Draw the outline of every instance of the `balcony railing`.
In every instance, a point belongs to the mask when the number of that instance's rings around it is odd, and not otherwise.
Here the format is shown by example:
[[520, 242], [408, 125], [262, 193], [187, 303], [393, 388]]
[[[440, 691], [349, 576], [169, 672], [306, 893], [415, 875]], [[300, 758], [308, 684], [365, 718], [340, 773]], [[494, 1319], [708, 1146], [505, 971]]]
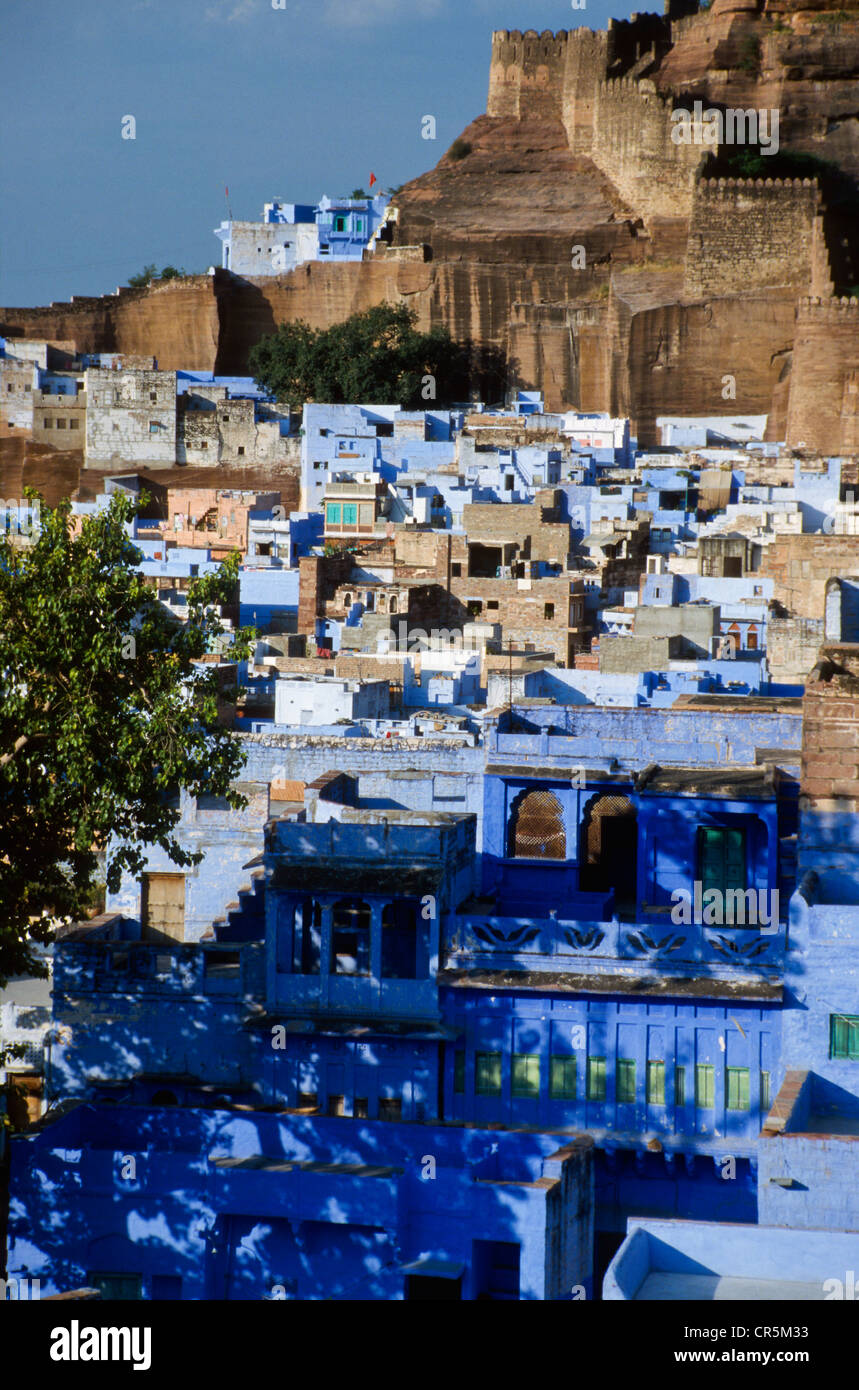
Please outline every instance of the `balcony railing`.
[[779, 979], [784, 969], [786, 930], [782, 923], [773, 928], [673, 924], [668, 914], [657, 925], [643, 917], [632, 921], [462, 915], [450, 919], [444, 962], [447, 969], [519, 970], [598, 974], [633, 970], [648, 974], [688, 976], [692, 968], [695, 975]]

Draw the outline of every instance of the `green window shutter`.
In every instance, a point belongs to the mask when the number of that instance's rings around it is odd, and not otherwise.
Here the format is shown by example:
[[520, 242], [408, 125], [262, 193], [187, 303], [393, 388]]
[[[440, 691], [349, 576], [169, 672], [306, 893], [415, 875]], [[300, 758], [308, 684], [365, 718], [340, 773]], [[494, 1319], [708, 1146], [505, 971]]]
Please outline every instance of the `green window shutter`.
[[710, 1064], [697, 1064], [695, 1068], [695, 1106], [700, 1109], [710, 1109], [715, 1107], [714, 1067]]
[[725, 875], [725, 887], [727, 891], [735, 889], [745, 889], [745, 835], [743, 831], [738, 829], [726, 829], [724, 833]]
[[726, 1109], [734, 1111], [743, 1111], [749, 1109], [749, 1070], [744, 1068], [727, 1067], [725, 1075], [726, 1099]]
[[520, 1098], [534, 1098], [539, 1095], [540, 1083], [540, 1060], [539, 1055], [529, 1054], [513, 1054], [512, 1061], [512, 1096]]
[[326, 506], [326, 522], [330, 525], [339, 525], [341, 518], [341, 509], [340, 504], [328, 503]]
[[357, 519], [358, 513], [357, 504], [343, 503], [343, 525], [353, 525], [357, 523]]
[[594, 1101], [604, 1101], [606, 1097], [606, 1057], [587, 1057], [587, 1099]]
[[665, 1061], [648, 1061], [646, 1068], [646, 1087], [648, 1104], [665, 1105]]
[[477, 1052], [475, 1057], [476, 1075], [476, 1091], [478, 1095], [490, 1095], [495, 1096], [501, 1094], [501, 1053], [496, 1052], [490, 1053]]
[[745, 890], [745, 833], [742, 829], [713, 827], [700, 827], [698, 833], [698, 875], [702, 884], [702, 893], [714, 888], [722, 893], [736, 889]]
[[830, 1017], [830, 1055], [833, 1059], [850, 1060], [859, 1060], [859, 1017], [833, 1013]]
[[682, 1064], [675, 1067], [674, 1090], [674, 1102], [675, 1106], [685, 1106], [686, 1102], [686, 1068]]
[[454, 1094], [464, 1094], [465, 1090], [466, 1055], [464, 1050], [457, 1050], [454, 1055]]
[[634, 1060], [628, 1059], [618, 1059], [616, 1065], [616, 1102], [624, 1104], [634, 1104], [636, 1097], [636, 1065]]
[[561, 1100], [576, 1100], [576, 1058], [574, 1054], [570, 1056], [552, 1056], [550, 1060], [550, 1099]]
[[760, 1106], [763, 1111], [769, 1111], [771, 1104], [771, 1096], [770, 1075], [770, 1071], [760, 1071]]

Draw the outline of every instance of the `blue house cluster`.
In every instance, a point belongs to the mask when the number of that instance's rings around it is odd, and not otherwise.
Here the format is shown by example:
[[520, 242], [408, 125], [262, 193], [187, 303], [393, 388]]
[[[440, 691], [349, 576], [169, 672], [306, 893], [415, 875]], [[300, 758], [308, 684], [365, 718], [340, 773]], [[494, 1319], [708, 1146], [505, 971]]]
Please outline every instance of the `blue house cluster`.
[[[680, 1278], [678, 1297], [707, 1297], [751, 1258], [760, 1297], [824, 1297], [819, 1271], [859, 1226], [854, 1153], [859, 1134], [859, 1019], [853, 1014], [859, 909], [856, 807], [825, 783], [845, 728], [859, 732], [859, 647], [825, 648], [802, 701], [702, 698], [681, 709], [567, 710], [514, 704], [489, 716], [471, 777], [478, 799], [456, 809], [455, 748], [427, 748], [433, 772], [400, 782], [401, 749], [380, 769], [358, 747], [307, 786], [304, 801], [270, 801], [258, 853], [249, 852], [248, 824], [220, 823], [218, 843], [245, 847], [247, 886], [195, 943], [145, 931], [132, 907], [67, 930], [55, 949], [49, 1115], [13, 1140], [8, 1276], [40, 1278], [44, 1292], [95, 1284], [110, 1298], [579, 1300], [605, 1295], [622, 1299]], [[308, 737], [287, 750], [253, 741], [255, 786], [292, 774], [337, 746]], [[778, 1250], [813, 1229], [815, 1257], [781, 1287], [772, 1271]], [[692, 1252], [707, 1275], [702, 1291], [682, 1284]], [[746, 1235], [724, 1244], [725, 1223]], [[196, 845], [213, 836], [196, 819]]]

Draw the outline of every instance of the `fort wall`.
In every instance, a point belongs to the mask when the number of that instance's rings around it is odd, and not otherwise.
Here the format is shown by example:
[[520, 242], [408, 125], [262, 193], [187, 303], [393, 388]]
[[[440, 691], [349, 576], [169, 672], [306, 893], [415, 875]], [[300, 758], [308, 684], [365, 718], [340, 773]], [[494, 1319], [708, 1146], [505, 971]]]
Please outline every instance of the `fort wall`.
[[859, 454], [859, 300], [851, 298], [809, 298], [800, 301], [797, 312], [787, 417], [787, 442], [790, 447], [804, 446], [826, 454]]
[[688, 217], [692, 210], [696, 175], [707, 151], [703, 146], [673, 143], [671, 139], [671, 114], [674, 104], [658, 94], [653, 83], [646, 79], [620, 78], [597, 84], [594, 118], [593, 160], [612, 181], [631, 208], [642, 217]]
[[755, 180], [716, 179], [700, 181], [695, 188], [688, 237], [684, 291], [692, 296], [725, 295], [749, 290], [793, 286], [806, 291], [811, 288], [815, 258], [818, 248], [816, 224], [819, 194], [815, 180]]

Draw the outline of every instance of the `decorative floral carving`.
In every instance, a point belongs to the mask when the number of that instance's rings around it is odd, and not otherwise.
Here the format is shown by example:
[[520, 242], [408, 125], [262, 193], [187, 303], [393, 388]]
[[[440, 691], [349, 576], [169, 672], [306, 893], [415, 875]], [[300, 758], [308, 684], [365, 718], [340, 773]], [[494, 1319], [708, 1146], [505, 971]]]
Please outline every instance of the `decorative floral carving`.
[[514, 927], [506, 933], [498, 926], [487, 924], [476, 924], [472, 926], [472, 934], [481, 941], [493, 945], [502, 945], [512, 947], [519, 947], [527, 945], [539, 935], [539, 928], [525, 925]]
[[710, 936], [705, 939], [713, 950], [727, 959], [752, 958], [761, 954], [769, 949], [770, 941], [759, 938], [744, 944], [737, 940], [724, 936]]
[[585, 929], [570, 928], [564, 928], [564, 935], [569, 945], [575, 949], [593, 951], [597, 949], [605, 937], [605, 932], [596, 927], [592, 927]]
[[629, 933], [628, 939], [635, 949], [643, 954], [648, 953], [654, 954], [669, 953], [677, 950], [685, 944], [687, 937], [678, 935], [669, 934], [656, 942], [643, 931], [638, 934]]

